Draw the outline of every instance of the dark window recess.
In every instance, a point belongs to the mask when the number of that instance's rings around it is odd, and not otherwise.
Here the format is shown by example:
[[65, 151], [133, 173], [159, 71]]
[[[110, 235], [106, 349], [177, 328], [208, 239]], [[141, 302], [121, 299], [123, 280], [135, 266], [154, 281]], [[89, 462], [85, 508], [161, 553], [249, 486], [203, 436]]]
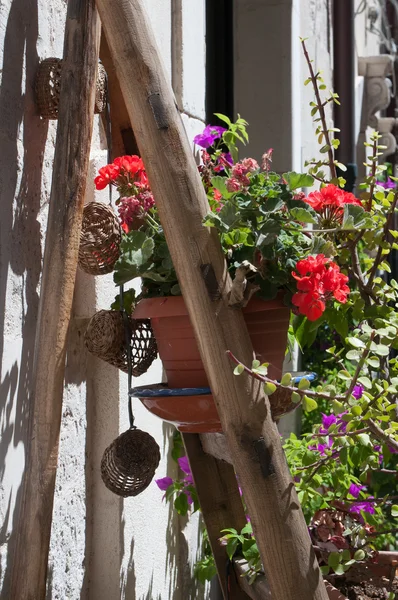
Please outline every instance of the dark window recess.
[[233, 119], [234, 114], [233, 97], [233, 0], [206, 0], [206, 122], [215, 124], [217, 120], [213, 115], [217, 113], [222, 113]]

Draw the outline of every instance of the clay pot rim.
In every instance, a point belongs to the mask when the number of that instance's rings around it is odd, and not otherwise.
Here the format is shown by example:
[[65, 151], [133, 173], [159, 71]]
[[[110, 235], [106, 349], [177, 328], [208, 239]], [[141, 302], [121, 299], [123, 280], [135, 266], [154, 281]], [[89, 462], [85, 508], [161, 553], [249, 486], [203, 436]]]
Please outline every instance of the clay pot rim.
[[[185, 316], [189, 314], [182, 296], [166, 296], [160, 297], [145, 298], [139, 301], [133, 313], [132, 317], [136, 319], [151, 318], [173, 317], [178, 316]], [[289, 309], [283, 302], [283, 292], [272, 300], [264, 300], [255, 297], [251, 299], [249, 303], [243, 310], [244, 313], [252, 313], [264, 311], [275, 310], [283, 308], [289, 311]]]

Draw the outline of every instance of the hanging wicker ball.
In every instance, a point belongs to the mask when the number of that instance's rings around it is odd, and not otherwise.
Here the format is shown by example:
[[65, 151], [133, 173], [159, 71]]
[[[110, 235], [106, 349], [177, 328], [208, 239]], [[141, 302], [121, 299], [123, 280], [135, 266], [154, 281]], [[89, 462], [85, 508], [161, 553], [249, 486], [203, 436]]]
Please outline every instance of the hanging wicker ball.
[[118, 436], [105, 451], [101, 463], [101, 476], [106, 487], [115, 494], [123, 497], [136, 496], [146, 489], [152, 480], [160, 460], [160, 450], [158, 444], [150, 434], [136, 428], [132, 428]]
[[[62, 59], [51, 57], [40, 62], [36, 76], [35, 84], [36, 100], [38, 111], [41, 117], [54, 120], [58, 119]], [[100, 62], [98, 65], [95, 102], [95, 113], [100, 113], [104, 110], [106, 102], [106, 71]]]
[[97, 275], [106, 274], [112, 272], [115, 264], [120, 254], [120, 246], [122, 238], [122, 231], [117, 217], [112, 208], [102, 203], [94, 202], [90, 202], [84, 207], [79, 249], [79, 265], [82, 270], [92, 275]]
[[277, 420], [286, 414], [292, 411], [298, 407], [300, 403], [293, 403], [291, 399], [292, 391], [286, 388], [278, 387], [275, 392], [270, 395], [269, 398], [272, 416], [273, 420]]
[[[126, 343], [125, 321], [121, 312], [101, 310], [92, 316], [85, 333], [85, 343], [89, 352], [127, 373], [128, 369], [128, 357]], [[128, 317], [128, 324], [130, 335], [132, 370], [132, 377], [138, 377], [146, 372], [157, 356], [157, 344], [149, 320], [136, 320]]]

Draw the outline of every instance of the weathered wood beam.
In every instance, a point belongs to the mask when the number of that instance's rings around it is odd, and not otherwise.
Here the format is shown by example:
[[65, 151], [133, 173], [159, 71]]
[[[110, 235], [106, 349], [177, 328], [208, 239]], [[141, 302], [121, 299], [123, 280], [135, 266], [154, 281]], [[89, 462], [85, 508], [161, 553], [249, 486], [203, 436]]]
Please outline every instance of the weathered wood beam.
[[231, 285], [217, 232], [202, 225], [203, 219], [210, 209], [170, 84], [162, 64], [157, 46], [141, 0], [96, 0], [129, 116], [154, 194], [163, 228], [181, 287], [233, 461], [245, 499], [271, 590], [277, 600], [326, 600], [327, 596], [302, 512], [288, 468], [277, 429], [272, 419], [268, 401], [259, 382], [245, 376], [235, 377], [226, 351], [231, 350], [243, 363], [252, 364], [253, 349], [241, 311], [233, 310], [227, 305]]
[[259, 575], [250, 586], [247, 576], [248, 570], [248, 562], [244, 559], [235, 558], [233, 561], [234, 568], [237, 575], [240, 586], [252, 600], [272, 600], [271, 591], [264, 575]]
[[46, 593], [46, 578], [61, 419], [67, 332], [70, 319], [77, 267], [79, 240], [93, 123], [96, 75], [98, 63], [100, 24], [94, 0], [68, 0], [58, 122], [40, 298], [34, 357], [34, 381], [29, 401], [30, 407], [28, 441], [21, 510], [17, 526], [16, 547], [13, 563], [10, 600], [44, 600]]
[[[103, 64], [107, 74], [107, 86], [110, 109], [111, 140], [112, 160], [117, 157], [127, 154], [137, 154], [138, 149], [123, 96], [120, 87], [104, 31], [101, 32], [100, 52], [100, 58]], [[105, 109], [101, 114], [102, 122], [106, 133], [108, 125], [107, 119], [109, 118]]]
[[232, 465], [232, 458], [230, 453], [225, 435], [221, 433], [209, 433], [207, 434], [200, 434], [200, 439], [202, 446], [204, 452], [217, 459], [222, 460]]
[[232, 571], [229, 576], [229, 597], [227, 590], [228, 583], [227, 578], [228, 558], [225, 549], [218, 541], [222, 535], [221, 531], [226, 528], [233, 527], [240, 531], [246, 523], [246, 518], [243, 508], [235, 473], [233, 467], [227, 463], [216, 459], [204, 453], [198, 434], [183, 434], [182, 436], [192, 472], [204, 520], [216, 565], [222, 590], [225, 600], [247, 600], [248, 596], [241, 588]]

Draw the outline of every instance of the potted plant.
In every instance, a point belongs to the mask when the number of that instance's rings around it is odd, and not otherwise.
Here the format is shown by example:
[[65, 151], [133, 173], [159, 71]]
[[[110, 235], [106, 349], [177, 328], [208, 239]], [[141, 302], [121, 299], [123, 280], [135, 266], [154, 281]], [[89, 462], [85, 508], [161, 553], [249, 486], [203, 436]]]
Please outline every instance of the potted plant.
[[[320, 93], [325, 86], [308, 59], [316, 100], [312, 109], [324, 159], [308, 161], [309, 174], [321, 184], [319, 189], [294, 199], [305, 204], [291, 207], [291, 198], [281, 212], [291, 214], [284, 226], [289, 236], [291, 226], [308, 240], [308, 250], [296, 262], [291, 274], [295, 288], [287, 283], [295, 313], [290, 332], [304, 350], [312, 345], [320, 331], [324, 346], [318, 349], [324, 370], [322, 377], [313, 385], [305, 378], [295, 385], [290, 374], [285, 374], [280, 381], [271, 375], [266, 364], [243, 365], [237, 356], [230, 355], [236, 375], [260, 378], [270, 398], [281, 389], [289, 394], [292, 402], [303, 405], [304, 415], [315, 415], [302, 438], [291, 435], [284, 445], [286, 456], [324, 575], [335, 589], [330, 589], [330, 597], [369, 598], [373, 597], [394, 599], [398, 590], [396, 571], [398, 560], [397, 546], [398, 490], [397, 480], [398, 430], [397, 402], [398, 392], [398, 283], [390, 274], [389, 254], [398, 248], [393, 220], [398, 204], [398, 180], [391, 175], [387, 186], [381, 182], [386, 166], [377, 164], [381, 150], [378, 133], [374, 133], [368, 144], [368, 176], [361, 186], [357, 198], [343, 191], [344, 180], [337, 176], [334, 154], [338, 141], [326, 126], [325, 106], [337, 99], [333, 93], [323, 100]], [[229, 555], [246, 554], [253, 577], [262, 570], [255, 552], [255, 543], [249, 525], [243, 531], [229, 530], [220, 533]], [[171, 499], [185, 493], [185, 482], [165, 483], [166, 498]], [[212, 213], [207, 220], [222, 230], [217, 218], [221, 211]], [[211, 573], [210, 559], [206, 555], [204, 568]], [[301, 226], [303, 222], [312, 223], [312, 230]], [[273, 211], [266, 219], [275, 220]], [[284, 185], [280, 179], [275, 181], [277, 186]], [[282, 233], [276, 232], [275, 242]]]
[[[199, 168], [209, 201], [210, 211], [203, 225], [218, 230], [230, 273], [234, 281], [229, 301], [231, 307], [242, 308], [258, 359], [269, 364], [269, 373], [274, 378], [280, 378], [286, 346], [290, 309], [306, 314], [310, 320], [317, 319], [329, 304], [333, 310], [333, 302], [344, 302], [349, 289], [346, 284], [348, 278], [332, 259], [329, 239], [308, 234], [307, 226], [318, 222], [317, 212], [306, 199], [302, 188], [314, 185], [313, 176], [294, 173], [277, 174], [271, 171], [272, 150], [265, 152], [261, 166], [252, 157], [238, 161], [237, 142], [247, 141], [246, 122], [240, 118], [234, 123], [222, 115], [217, 116], [225, 121], [226, 127], [209, 126], [194, 140], [202, 149], [202, 164]], [[121, 254], [113, 270], [115, 283], [124, 284], [138, 277], [142, 278], [142, 290], [138, 297], [134, 318], [150, 318], [170, 388], [207, 387], [207, 380], [160, 222], [141, 159], [137, 157], [121, 157], [101, 169], [96, 181], [97, 188], [101, 189], [109, 184], [116, 186], [120, 197], [116, 202], [125, 234], [120, 247]], [[314, 260], [314, 256], [324, 261], [325, 269], [331, 272], [329, 289], [315, 305], [310, 306], [302, 302], [296, 265], [305, 259]], [[332, 184], [327, 189], [338, 198], [342, 205], [359, 206], [360, 201]]]

